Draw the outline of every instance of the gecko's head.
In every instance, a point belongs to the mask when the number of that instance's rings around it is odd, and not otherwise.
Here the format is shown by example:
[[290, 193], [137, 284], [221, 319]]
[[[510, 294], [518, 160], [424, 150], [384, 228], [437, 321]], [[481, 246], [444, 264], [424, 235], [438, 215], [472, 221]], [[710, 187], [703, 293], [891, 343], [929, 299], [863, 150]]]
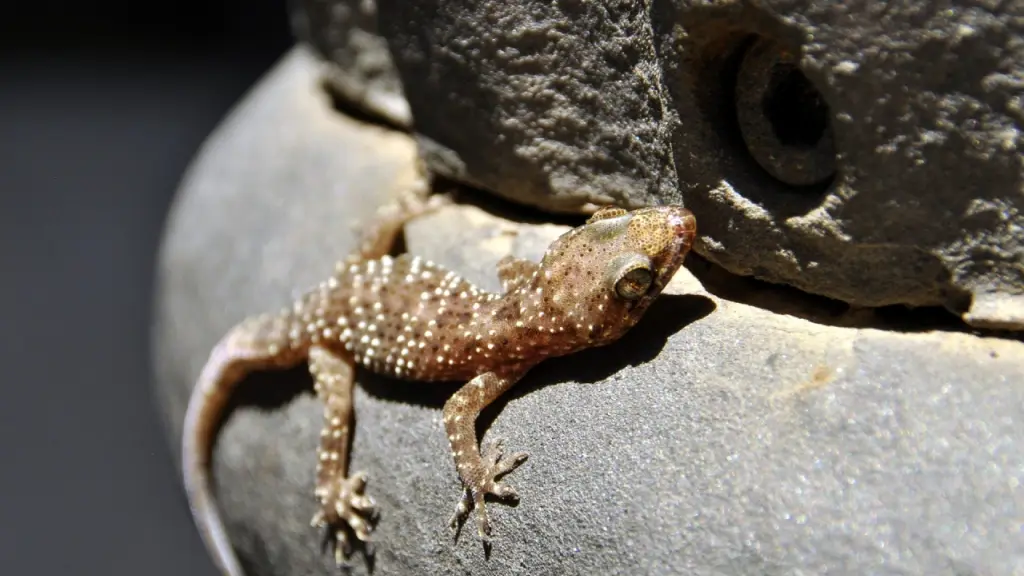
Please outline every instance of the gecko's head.
[[690, 211], [679, 206], [659, 206], [630, 211], [608, 206], [599, 210], [584, 225], [565, 234], [552, 244], [541, 263], [540, 279], [549, 298], [558, 302], [559, 312], [570, 316], [569, 321], [588, 327], [588, 337], [594, 340], [608, 340], [616, 338], [636, 323], [653, 300], [663, 289], [679, 268], [696, 237], [696, 219]]

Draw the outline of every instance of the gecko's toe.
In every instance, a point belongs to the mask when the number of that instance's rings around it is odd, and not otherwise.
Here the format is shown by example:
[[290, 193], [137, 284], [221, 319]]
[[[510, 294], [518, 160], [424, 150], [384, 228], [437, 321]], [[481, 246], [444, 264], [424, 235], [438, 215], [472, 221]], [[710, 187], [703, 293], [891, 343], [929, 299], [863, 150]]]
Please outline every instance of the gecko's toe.
[[346, 560], [351, 551], [347, 533], [343, 530], [337, 530], [334, 534], [334, 557], [336, 565], [340, 567], [346, 564]]
[[365, 516], [373, 516], [376, 512], [376, 503], [372, 497], [364, 495], [354, 495], [350, 501], [350, 506], [355, 510], [361, 513]]
[[457, 539], [459, 529], [467, 516], [473, 505], [473, 497], [471, 492], [468, 488], [464, 488], [462, 496], [456, 505], [455, 510], [449, 521], [449, 526]]
[[489, 542], [491, 534], [491, 527], [485, 505], [482, 496], [477, 504], [478, 537], [485, 543]]
[[358, 540], [364, 543], [369, 542], [377, 512], [376, 504], [373, 498], [364, 493], [367, 482], [367, 474], [360, 472], [317, 490], [321, 507], [312, 518], [311, 525], [318, 527], [326, 527], [332, 531], [336, 560], [347, 558], [351, 552], [350, 532]]
[[[484, 447], [483, 451], [481, 456], [484, 464], [487, 468], [487, 477], [497, 480], [514, 470], [529, 458], [527, 452], [517, 452], [505, 457], [503, 449], [503, 440], [498, 439]], [[501, 497], [500, 493], [495, 495]]]
[[528, 456], [526, 452], [518, 452], [505, 457], [503, 450], [503, 443], [500, 439], [485, 445], [481, 453], [481, 470], [478, 476], [481, 480], [478, 485], [464, 488], [463, 493], [450, 520], [450, 525], [457, 537], [458, 529], [467, 517], [471, 510], [476, 509], [478, 529], [478, 535], [485, 543], [490, 540], [491, 528], [485, 502], [485, 496], [489, 494], [505, 501], [518, 501], [519, 496], [515, 489], [500, 481], [501, 477], [511, 472], [527, 460]]
[[510, 486], [501, 483], [495, 482], [490, 491], [490, 493], [503, 500], [519, 501], [519, 497], [517, 491]]
[[348, 523], [356, 536], [360, 541], [367, 542], [370, 540], [370, 534], [372, 531], [372, 526], [360, 516], [353, 516]]
[[326, 516], [322, 510], [315, 513], [310, 522], [310, 526], [316, 528], [322, 528], [327, 526]]

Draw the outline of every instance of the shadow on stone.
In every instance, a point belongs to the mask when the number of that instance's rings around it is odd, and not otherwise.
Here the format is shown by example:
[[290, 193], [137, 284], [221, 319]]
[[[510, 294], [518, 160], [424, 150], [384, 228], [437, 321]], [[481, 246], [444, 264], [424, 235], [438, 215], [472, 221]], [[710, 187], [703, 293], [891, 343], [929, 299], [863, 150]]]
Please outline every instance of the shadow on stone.
[[240, 406], [248, 406], [266, 410], [276, 409], [290, 402], [301, 393], [312, 393], [313, 387], [312, 379], [309, 374], [307, 364], [304, 362], [292, 368], [277, 370], [273, 369], [254, 371], [246, 376], [238, 385], [236, 389], [232, 394], [225, 411], [225, 419]]
[[332, 109], [338, 114], [365, 124], [391, 130], [408, 133], [409, 130], [383, 115], [376, 115], [360, 107], [332, 87], [328, 71], [328, 77], [320, 78], [317, 87], [328, 100]]
[[370, 395], [385, 400], [407, 404], [440, 409], [448, 398], [464, 383], [460, 382], [419, 382], [400, 380], [367, 372], [363, 370], [357, 370], [357, 381], [359, 386]]
[[663, 295], [651, 305], [641, 322], [618, 341], [607, 346], [589, 349], [539, 365], [524, 381], [526, 385], [513, 390], [509, 398], [519, 396], [549, 385], [570, 381], [585, 383], [594, 383], [605, 380], [626, 366], [637, 366], [653, 361], [659, 356], [669, 337], [691, 324], [711, 314], [716, 307], [713, 301], [705, 296], [693, 295]]
[[[775, 313], [790, 315], [826, 326], [856, 328], [871, 328], [902, 333], [917, 333], [933, 331], [952, 332], [964, 332], [988, 336], [1018, 340], [1022, 337], [1009, 331], [979, 329], [966, 324], [956, 313], [939, 306], [912, 307], [901, 305], [874, 307], [861, 307], [787, 286], [764, 281], [753, 277], [736, 275], [692, 253], [684, 265], [700, 282], [708, 292], [723, 299], [752, 306]], [[963, 294], [968, 300], [969, 305], [970, 294]]]
[[[376, 563], [376, 551], [371, 542], [365, 542], [353, 537], [349, 544], [348, 555], [346, 559], [336, 568], [339, 573], [351, 573], [353, 569], [352, 560], [354, 559], [356, 552], [361, 551], [367, 573], [373, 574]], [[322, 531], [320, 549], [321, 554], [331, 558], [334, 553], [334, 547], [341, 545], [332, 535], [330, 529], [326, 529]], [[375, 520], [379, 521], [379, 517]]]

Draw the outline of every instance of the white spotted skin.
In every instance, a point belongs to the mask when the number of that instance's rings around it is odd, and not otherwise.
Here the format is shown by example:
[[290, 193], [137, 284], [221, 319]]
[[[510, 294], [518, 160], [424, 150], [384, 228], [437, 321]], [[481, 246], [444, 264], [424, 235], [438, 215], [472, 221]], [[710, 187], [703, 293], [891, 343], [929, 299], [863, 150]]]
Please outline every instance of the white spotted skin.
[[404, 254], [395, 258], [390, 257], [343, 266], [333, 278], [311, 294], [307, 305], [323, 312], [330, 329], [314, 335], [327, 345], [339, 348], [351, 355], [356, 363], [374, 372], [408, 380], [427, 381], [468, 379], [476, 375], [483, 354], [474, 351], [485, 346], [483, 339], [487, 334], [484, 312], [498, 299], [498, 295], [481, 290], [458, 275], [419, 257]]
[[477, 509], [478, 533], [485, 540], [491, 534], [483, 496], [515, 497], [515, 490], [497, 480], [527, 459], [523, 452], [504, 457], [499, 443], [479, 449], [475, 426], [478, 414], [541, 360], [612, 342], [633, 327], [677, 270], [696, 237], [694, 216], [681, 207], [667, 206], [627, 212], [617, 208], [602, 209], [585, 224], [556, 239], [539, 264], [509, 257], [499, 262], [498, 273], [506, 292], [497, 295], [480, 289], [453, 272], [416, 256], [353, 257], [338, 265], [333, 275], [285, 309], [243, 321], [215, 348], [193, 394], [186, 417], [183, 453], [186, 485], [196, 520], [224, 574], [237, 576], [242, 574], [208, 494], [207, 469], [214, 426], [232, 385], [253, 369], [290, 366], [308, 360], [318, 396], [325, 404], [324, 426], [317, 454], [317, 484], [314, 491], [320, 506], [313, 524], [335, 530], [337, 560], [348, 553], [347, 530], [363, 541], [369, 536], [375, 503], [364, 492], [366, 474], [346, 475], [352, 412], [353, 370], [356, 366], [407, 381], [467, 381], [444, 405], [444, 422], [457, 472], [466, 489], [450, 522], [455, 529], [473, 508]]

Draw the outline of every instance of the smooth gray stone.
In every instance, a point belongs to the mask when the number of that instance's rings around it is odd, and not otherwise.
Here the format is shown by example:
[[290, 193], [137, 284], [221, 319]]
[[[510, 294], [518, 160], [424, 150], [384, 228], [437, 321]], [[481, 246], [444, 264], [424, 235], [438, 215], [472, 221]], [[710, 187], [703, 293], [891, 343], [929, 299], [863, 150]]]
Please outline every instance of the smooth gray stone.
[[[1017, 574], [1024, 561], [1021, 519], [1024, 506], [1024, 343], [953, 332], [902, 332], [832, 327], [722, 299], [703, 290], [685, 269], [640, 325], [616, 345], [543, 363], [486, 417], [485, 439], [504, 438], [508, 450], [526, 450], [532, 457], [507, 479], [523, 497], [519, 506], [489, 505], [496, 538], [488, 560], [470, 525], [453, 546], [446, 524], [460, 491], [442, 428], [440, 406], [454, 388], [393, 381], [359, 373], [352, 468], [370, 473], [369, 491], [382, 506], [373, 574], [908, 574]], [[154, 335], [157, 386], [177, 449], [185, 400], [213, 343], [244, 315], [277, 309], [328, 273], [353, 245], [349, 221], [367, 216], [386, 195], [416, 183], [412, 139], [338, 117], [315, 87], [315, 62], [296, 50], [258, 85], [206, 145], [181, 188], [161, 254]], [[314, 456], [322, 415], [303, 367], [292, 371], [254, 375], [242, 385], [215, 449], [216, 497], [239, 553], [252, 575], [338, 574], [308, 521], [313, 513]], [[535, 259], [564, 226], [525, 223], [508, 205], [456, 206], [418, 220], [406, 230], [409, 250], [445, 264], [487, 288], [498, 288], [493, 265], [507, 252]], [[353, 574], [369, 573], [363, 557], [356, 555]]]
[[[402, 89], [425, 155], [433, 171], [520, 202], [560, 211], [580, 211], [595, 203], [646, 204], [682, 201], [699, 216], [702, 236], [697, 252], [735, 274], [753, 276], [860, 306], [944, 306], [976, 327], [1024, 329], [1024, 165], [1021, 161], [1023, 47], [1019, 40], [1020, 3], [956, 4], [933, 9], [916, 3], [772, 0], [709, 2], [685, 0], [583, 2], [534, 0], [486, 3], [320, 0], [295, 3], [304, 38], [313, 38], [338, 73], [360, 76], [359, 53], [371, 62], [382, 62], [385, 43], [391, 55], [383, 75]], [[357, 4], [374, 17], [347, 19]], [[355, 43], [371, 31], [381, 41]]]

